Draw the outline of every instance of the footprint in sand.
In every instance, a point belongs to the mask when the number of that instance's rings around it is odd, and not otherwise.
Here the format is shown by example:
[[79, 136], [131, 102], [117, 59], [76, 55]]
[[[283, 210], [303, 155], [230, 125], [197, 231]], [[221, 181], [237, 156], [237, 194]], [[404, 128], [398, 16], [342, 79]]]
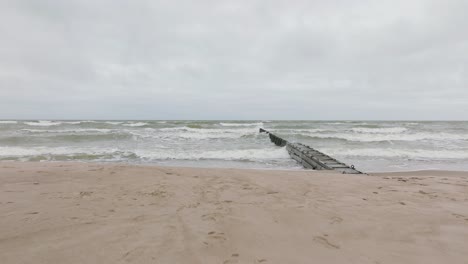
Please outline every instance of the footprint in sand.
[[426, 192], [421, 190], [420, 189], [418, 193], [428, 196], [430, 198], [436, 198], [439, 196], [433, 193]]
[[156, 190], [150, 193], [147, 194], [155, 197], [157, 197], [164, 198], [168, 196], [168, 192], [163, 188]]
[[248, 184], [243, 184], [242, 187], [243, 190], [252, 190], [253, 188]]
[[333, 216], [331, 219], [330, 224], [335, 224], [340, 223], [344, 220], [342, 218], [337, 216]]
[[465, 216], [460, 214], [454, 213], [451, 214], [456, 217], [458, 220], [460, 218], [464, 218]]
[[323, 245], [328, 248], [338, 249], [341, 248], [337, 245], [330, 242], [327, 238], [320, 236], [315, 236], [313, 240]]
[[212, 240], [216, 240], [222, 242], [226, 240], [225, 234], [223, 233], [212, 231], [208, 233], [208, 238]]
[[92, 169], [87, 171], [101, 171], [105, 169], [103, 168], [99, 168], [97, 169]]
[[201, 216], [202, 220], [205, 221], [217, 221], [217, 218], [222, 216], [218, 213], [211, 213], [209, 214], [205, 214]]
[[87, 196], [90, 196], [94, 193], [91, 191], [81, 191], [83, 192], [79, 192], [81, 193], [79, 194], [81, 198], [83, 198]]
[[229, 264], [238, 263], [237, 257], [238, 259], [239, 255], [238, 253], [235, 253], [231, 255], [231, 259], [226, 259], [228, 260], [223, 261], [223, 264]]

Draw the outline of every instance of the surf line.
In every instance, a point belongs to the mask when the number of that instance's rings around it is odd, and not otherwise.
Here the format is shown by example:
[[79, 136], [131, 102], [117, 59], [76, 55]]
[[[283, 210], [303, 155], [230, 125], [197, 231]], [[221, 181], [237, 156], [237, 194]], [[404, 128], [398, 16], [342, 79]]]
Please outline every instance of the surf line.
[[323, 170], [333, 170], [338, 171], [344, 174], [363, 174], [362, 172], [354, 168], [354, 164], [349, 166], [344, 163], [337, 160], [321, 152], [301, 143], [292, 143], [277, 136], [262, 128], [260, 128], [259, 131], [261, 133], [265, 133], [269, 135], [271, 142], [278, 146], [282, 147], [286, 146], [286, 148], [290, 156], [299, 163], [306, 169]]

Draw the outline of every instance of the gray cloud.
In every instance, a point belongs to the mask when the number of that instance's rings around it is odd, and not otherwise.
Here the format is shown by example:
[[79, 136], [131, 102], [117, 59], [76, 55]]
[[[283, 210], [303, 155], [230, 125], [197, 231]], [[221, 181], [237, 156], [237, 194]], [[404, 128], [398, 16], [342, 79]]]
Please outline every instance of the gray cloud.
[[412, 1], [134, 1], [105, 0], [101, 1], [20, 0], [0, 2], [0, 118], [137, 119], [465, 119], [468, 112], [468, 38], [467, 1], [418, 0]]

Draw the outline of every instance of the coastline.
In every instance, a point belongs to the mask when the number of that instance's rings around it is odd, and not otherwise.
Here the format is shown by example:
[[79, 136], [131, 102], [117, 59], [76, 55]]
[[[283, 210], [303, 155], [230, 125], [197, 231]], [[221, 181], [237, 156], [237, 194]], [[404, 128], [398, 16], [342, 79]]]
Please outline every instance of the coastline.
[[172, 167], [160, 167], [149, 165], [112, 164], [61, 162], [0, 162], [0, 263], [149, 263], [308, 263], [312, 262], [329, 263], [464, 263], [466, 256], [465, 248], [468, 235], [468, 172], [440, 171], [423, 171], [372, 173], [368, 175], [345, 175], [327, 171], [272, 170]]

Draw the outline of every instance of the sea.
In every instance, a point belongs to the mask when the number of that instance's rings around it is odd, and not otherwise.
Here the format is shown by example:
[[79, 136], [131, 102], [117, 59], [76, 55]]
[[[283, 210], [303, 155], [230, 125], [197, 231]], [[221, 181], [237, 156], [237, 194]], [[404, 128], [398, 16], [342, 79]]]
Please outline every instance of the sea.
[[267, 120], [245, 121], [220, 120], [216, 121], [133, 120], [0, 120], [0, 161], [35, 161], [52, 162], [56, 161], [101, 162], [171, 166], [275, 169], [303, 170], [301, 166], [290, 158], [285, 148], [276, 146], [270, 142], [268, 135], [259, 132], [259, 128], [263, 128], [291, 142], [300, 142], [308, 145], [364, 172], [408, 171], [417, 170], [468, 170], [468, 121], [285, 121]]

